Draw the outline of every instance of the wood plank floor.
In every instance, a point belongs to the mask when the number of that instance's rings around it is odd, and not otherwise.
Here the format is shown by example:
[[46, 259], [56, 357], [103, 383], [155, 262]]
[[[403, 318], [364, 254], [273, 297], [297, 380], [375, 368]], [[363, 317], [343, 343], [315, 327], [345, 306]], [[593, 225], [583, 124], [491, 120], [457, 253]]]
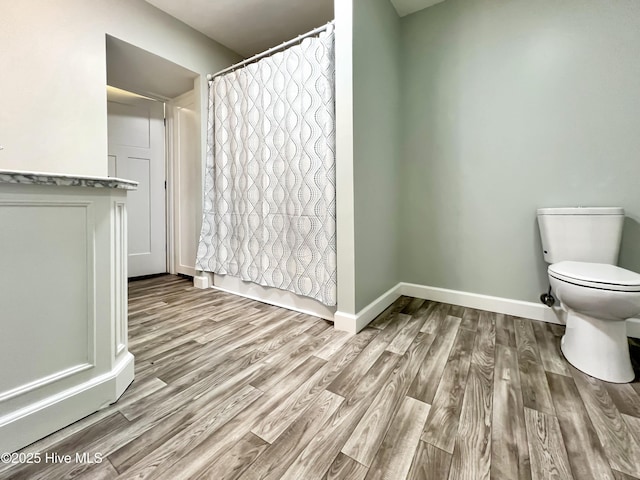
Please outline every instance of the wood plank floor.
[[[613, 386], [586, 376], [567, 364], [558, 348], [563, 328], [521, 318], [402, 297], [357, 336], [334, 331], [330, 322], [217, 291], [193, 289], [190, 281], [172, 275], [130, 283], [130, 348], [136, 357], [136, 379], [118, 402], [22, 450], [26, 453], [86, 454], [103, 460], [93, 464], [80, 462], [0, 466], [1, 479], [187, 479], [385, 479], [389, 480], [418, 479], [545, 479], [640, 479], [640, 383]], [[630, 342], [636, 373], [640, 362], [640, 344]]]

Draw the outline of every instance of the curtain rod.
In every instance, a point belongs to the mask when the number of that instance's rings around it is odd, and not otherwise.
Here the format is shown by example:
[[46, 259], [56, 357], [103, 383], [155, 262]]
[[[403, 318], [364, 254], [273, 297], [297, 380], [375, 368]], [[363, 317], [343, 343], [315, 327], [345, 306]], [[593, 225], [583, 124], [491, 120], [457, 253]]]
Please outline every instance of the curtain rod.
[[247, 64], [268, 56], [300, 41], [305, 38], [315, 35], [326, 30], [329, 26], [334, 24], [333, 20], [320, 27], [318, 27], [306, 33], [302, 34], [291, 40], [283, 42], [281, 45], [271, 48], [261, 53], [259, 53], [251, 57], [224, 69], [214, 74], [207, 74], [207, 80], [211, 81], [216, 77], [238, 68]]

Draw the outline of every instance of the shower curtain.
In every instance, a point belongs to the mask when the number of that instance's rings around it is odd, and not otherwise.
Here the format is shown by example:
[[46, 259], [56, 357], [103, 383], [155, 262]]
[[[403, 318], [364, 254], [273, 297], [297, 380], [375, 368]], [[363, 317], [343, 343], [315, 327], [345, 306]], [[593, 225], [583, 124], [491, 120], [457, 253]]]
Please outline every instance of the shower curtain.
[[335, 133], [333, 26], [328, 26], [328, 30], [283, 51], [216, 78], [210, 83], [208, 137], [202, 229], [195, 267], [204, 271], [233, 276], [262, 285], [286, 290], [315, 299], [328, 306], [336, 305]]

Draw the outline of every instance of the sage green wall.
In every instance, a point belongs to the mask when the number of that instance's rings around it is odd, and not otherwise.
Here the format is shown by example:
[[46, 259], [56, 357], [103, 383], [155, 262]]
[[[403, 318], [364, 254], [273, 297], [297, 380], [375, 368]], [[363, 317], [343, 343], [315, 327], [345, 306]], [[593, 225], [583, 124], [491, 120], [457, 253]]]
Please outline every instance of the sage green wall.
[[640, 272], [640, 2], [633, 0], [602, 1], [598, 0], [450, 0], [402, 19], [402, 89], [403, 135], [401, 269], [402, 280], [432, 286], [535, 302], [547, 285], [546, 266], [542, 258], [535, 212], [538, 207], [584, 205], [617, 205], [625, 207], [627, 214], [620, 265]]
[[389, 0], [354, 0], [353, 7], [353, 147], [354, 193], [355, 261], [355, 307], [356, 313], [399, 282], [398, 243], [398, 215], [399, 201], [397, 189], [400, 163], [400, 119], [399, 115], [400, 97], [400, 20]]

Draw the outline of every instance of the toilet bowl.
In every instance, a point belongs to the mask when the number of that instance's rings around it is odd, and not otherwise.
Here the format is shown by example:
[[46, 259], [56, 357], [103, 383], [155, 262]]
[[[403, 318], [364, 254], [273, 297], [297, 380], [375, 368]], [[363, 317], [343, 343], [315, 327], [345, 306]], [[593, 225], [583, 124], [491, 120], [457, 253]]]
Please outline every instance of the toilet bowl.
[[561, 342], [561, 349], [566, 359], [575, 367], [591, 376], [608, 382], [625, 383], [634, 380], [634, 372], [630, 360], [626, 329], [626, 319], [640, 315], [640, 274], [610, 264], [568, 261], [562, 261], [548, 266], [548, 273], [551, 289], [567, 313], [566, 330]]

